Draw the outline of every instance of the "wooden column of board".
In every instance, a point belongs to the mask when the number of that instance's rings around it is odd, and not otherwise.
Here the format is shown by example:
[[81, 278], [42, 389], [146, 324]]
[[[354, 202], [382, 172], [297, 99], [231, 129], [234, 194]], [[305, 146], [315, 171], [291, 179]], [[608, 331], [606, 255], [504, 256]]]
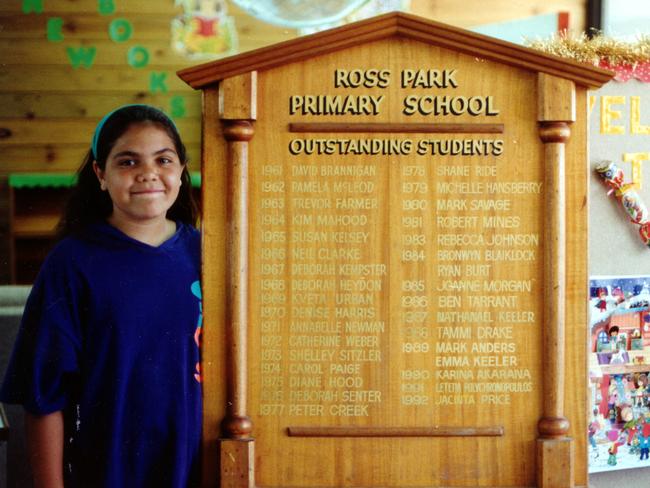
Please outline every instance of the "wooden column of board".
[[567, 437], [570, 425], [564, 413], [565, 409], [564, 400], [566, 359], [566, 311], [565, 304], [566, 290], [566, 174], [565, 146], [571, 134], [569, 123], [575, 122], [575, 86], [571, 81], [540, 73], [538, 77], [538, 117], [540, 138], [544, 144], [545, 192], [544, 206], [548, 219], [544, 232], [544, 307], [543, 338], [544, 390], [543, 415], [538, 424], [539, 434], [537, 458], [538, 469], [537, 483], [540, 488], [553, 487], [574, 487], [574, 460], [572, 440]]
[[226, 280], [225, 327], [227, 382], [227, 409], [222, 424], [224, 438], [220, 442], [220, 463], [221, 487], [254, 487], [254, 444], [251, 436], [252, 425], [248, 412], [248, 332], [249, 225], [249, 184], [248, 145], [254, 134], [253, 121], [256, 117], [256, 73], [252, 72], [221, 81], [219, 88], [219, 117], [222, 122], [223, 136], [227, 142], [226, 213], [227, 228], [226, 239]]

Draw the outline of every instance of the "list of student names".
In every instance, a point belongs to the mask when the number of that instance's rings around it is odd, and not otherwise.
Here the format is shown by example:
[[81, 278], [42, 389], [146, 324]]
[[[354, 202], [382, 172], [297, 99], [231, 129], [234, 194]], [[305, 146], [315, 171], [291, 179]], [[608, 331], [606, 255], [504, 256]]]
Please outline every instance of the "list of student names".
[[337, 163], [333, 157], [317, 163], [296, 156], [284, 162], [261, 165], [255, 190], [257, 224], [252, 238], [260, 256], [253, 271], [253, 307], [260, 324], [256, 331], [260, 352], [259, 415], [368, 417], [388, 403], [407, 409], [429, 408], [438, 405], [508, 405], [514, 396], [532, 392], [537, 385], [520, 344], [540, 317], [531, 296], [540, 292], [538, 269], [541, 236], [523, 218], [523, 209], [539, 201], [543, 184], [538, 181], [511, 181], [496, 157], [478, 164], [442, 158], [422, 159], [351, 158]]

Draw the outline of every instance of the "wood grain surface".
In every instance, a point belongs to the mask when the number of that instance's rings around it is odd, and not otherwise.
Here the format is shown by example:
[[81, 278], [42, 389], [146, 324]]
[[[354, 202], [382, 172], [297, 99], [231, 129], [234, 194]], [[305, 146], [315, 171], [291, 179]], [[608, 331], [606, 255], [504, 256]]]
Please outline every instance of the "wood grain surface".
[[[543, 358], [544, 232], [551, 225], [544, 204], [544, 145], [538, 134], [538, 74], [408, 39], [385, 39], [257, 72], [257, 118], [249, 145], [250, 185], [248, 404], [255, 445], [255, 481], [257, 486], [534, 486], [537, 481], [537, 423], [544, 413], [546, 365]], [[582, 432], [587, 408], [584, 384], [586, 317], [586, 167], [585, 90], [578, 87], [575, 100], [577, 118], [566, 146], [566, 353], [563, 409], [570, 423], [568, 435], [575, 439], [574, 484], [586, 484], [586, 454]], [[376, 113], [321, 114], [291, 112], [292, 96], [382, 97]], [[428, 114], [429, 104], [410, 116], [404, 109], [406, 97], [492, 97], [492, 114]], [[217, 262], [222, 262], [223, 207], [206, 212], [204, 250], [206, 287], [214, 292], [224, 285]], [[209, 378], [224, 372], [223, 349], [214, 347], [225, 332], [221, 309], [205, 306], [211, 347], [205, 350], [203, 368]], [[385, 87], [335, 87], [335, 70], [387, 70], [389, 81]], [[206, 91], [204, 115], [205, 152], [226, 156], [225, 142], [215, 126], [215, 88]], [[206, 403], [206, 446], [216, 443], [215, 423], [225, 415], [226, 390], [212, 383]], [[455, 83], [425, 87], [401, 82], [402, 72], [416, 70], [455, 70]], [[226, 186], [224, 171], [205, 168], [204, 197], [215, 198]], [[371, 130], [375, 128], [433, 127], [442, 124], [478, 131]], [[380, 153], [349, 150], [361, 141], [379, 140]], [[465, 140], [489, 141], [485, 147], [463, 150]], [[456, 140], [460, 153], [444, 153]], [[325, 110], [314, 97], [311, 111]], [[501, 129], [481, 132], [482, 123]], [[495, 292], [496, 284], [512, 288]]]

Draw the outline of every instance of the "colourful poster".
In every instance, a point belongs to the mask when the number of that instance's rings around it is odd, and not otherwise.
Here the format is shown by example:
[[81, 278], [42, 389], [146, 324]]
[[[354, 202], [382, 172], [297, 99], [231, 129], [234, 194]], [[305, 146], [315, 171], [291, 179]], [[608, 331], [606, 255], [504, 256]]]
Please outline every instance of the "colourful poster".
[[650, 370], [650, 276], [618, 277], [592, 277], [590, 284], [590, 299], [589, 304], [591, 321], [590, 358], [589, 368], [591, 408], [588, 426], [589, 452], [589, 471], [593, 473], [611, 470], [645, 467], [650, 467], [648, 452], [650, 445], [650, 388], [648, 377]]
[[172, 46], [175, 51], [191, 59], [215, 59], [237, 53], [238, 39], [233, 17], [229, 16], [227, 12], [227, 5], [225, 0], [176, 0], [177, 4], [183, 6], [183, 13], [172, 20]]

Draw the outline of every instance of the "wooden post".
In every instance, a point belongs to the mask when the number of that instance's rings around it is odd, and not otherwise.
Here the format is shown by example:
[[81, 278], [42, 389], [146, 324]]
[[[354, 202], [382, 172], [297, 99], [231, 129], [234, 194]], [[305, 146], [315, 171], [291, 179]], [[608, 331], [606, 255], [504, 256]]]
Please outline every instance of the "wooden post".
[[220, 443], [220, 471], [221, 487], [238, 488], [250, 488], [254, 487], [252, 423], [247, 413], [247, 400], [248, 270], [248, 142], [252, 139], [254, 132], [252, 121], [256, 116], [256, 72], [223, 80], [219, 87], [219, 113], [228, 150], [227, 173], [227, 200], [226, 217], [227, 223], [226, 320], [227, 382], [227, 404], [226, 415], [222, 423], [223, 438]]
[[567, 436], [570, 424], [564, 413], [565, 362], [565, 303], [566, 281], [566, 213], [565, 174], [565, 145], [571, 134], [569, 123], [575, 121], [575, 88], [572, 81], [545, 74], [538, 74], [538, 86], [539, 134], [544, 146], [544, 207], [546, 218], [544, 229], [544, 259], [543, 382], [543, 414], [538, 423], [539, 437], [537, 443], [537, 483], [539, 488], [562, 488], [574, 486], [573, 440]]

